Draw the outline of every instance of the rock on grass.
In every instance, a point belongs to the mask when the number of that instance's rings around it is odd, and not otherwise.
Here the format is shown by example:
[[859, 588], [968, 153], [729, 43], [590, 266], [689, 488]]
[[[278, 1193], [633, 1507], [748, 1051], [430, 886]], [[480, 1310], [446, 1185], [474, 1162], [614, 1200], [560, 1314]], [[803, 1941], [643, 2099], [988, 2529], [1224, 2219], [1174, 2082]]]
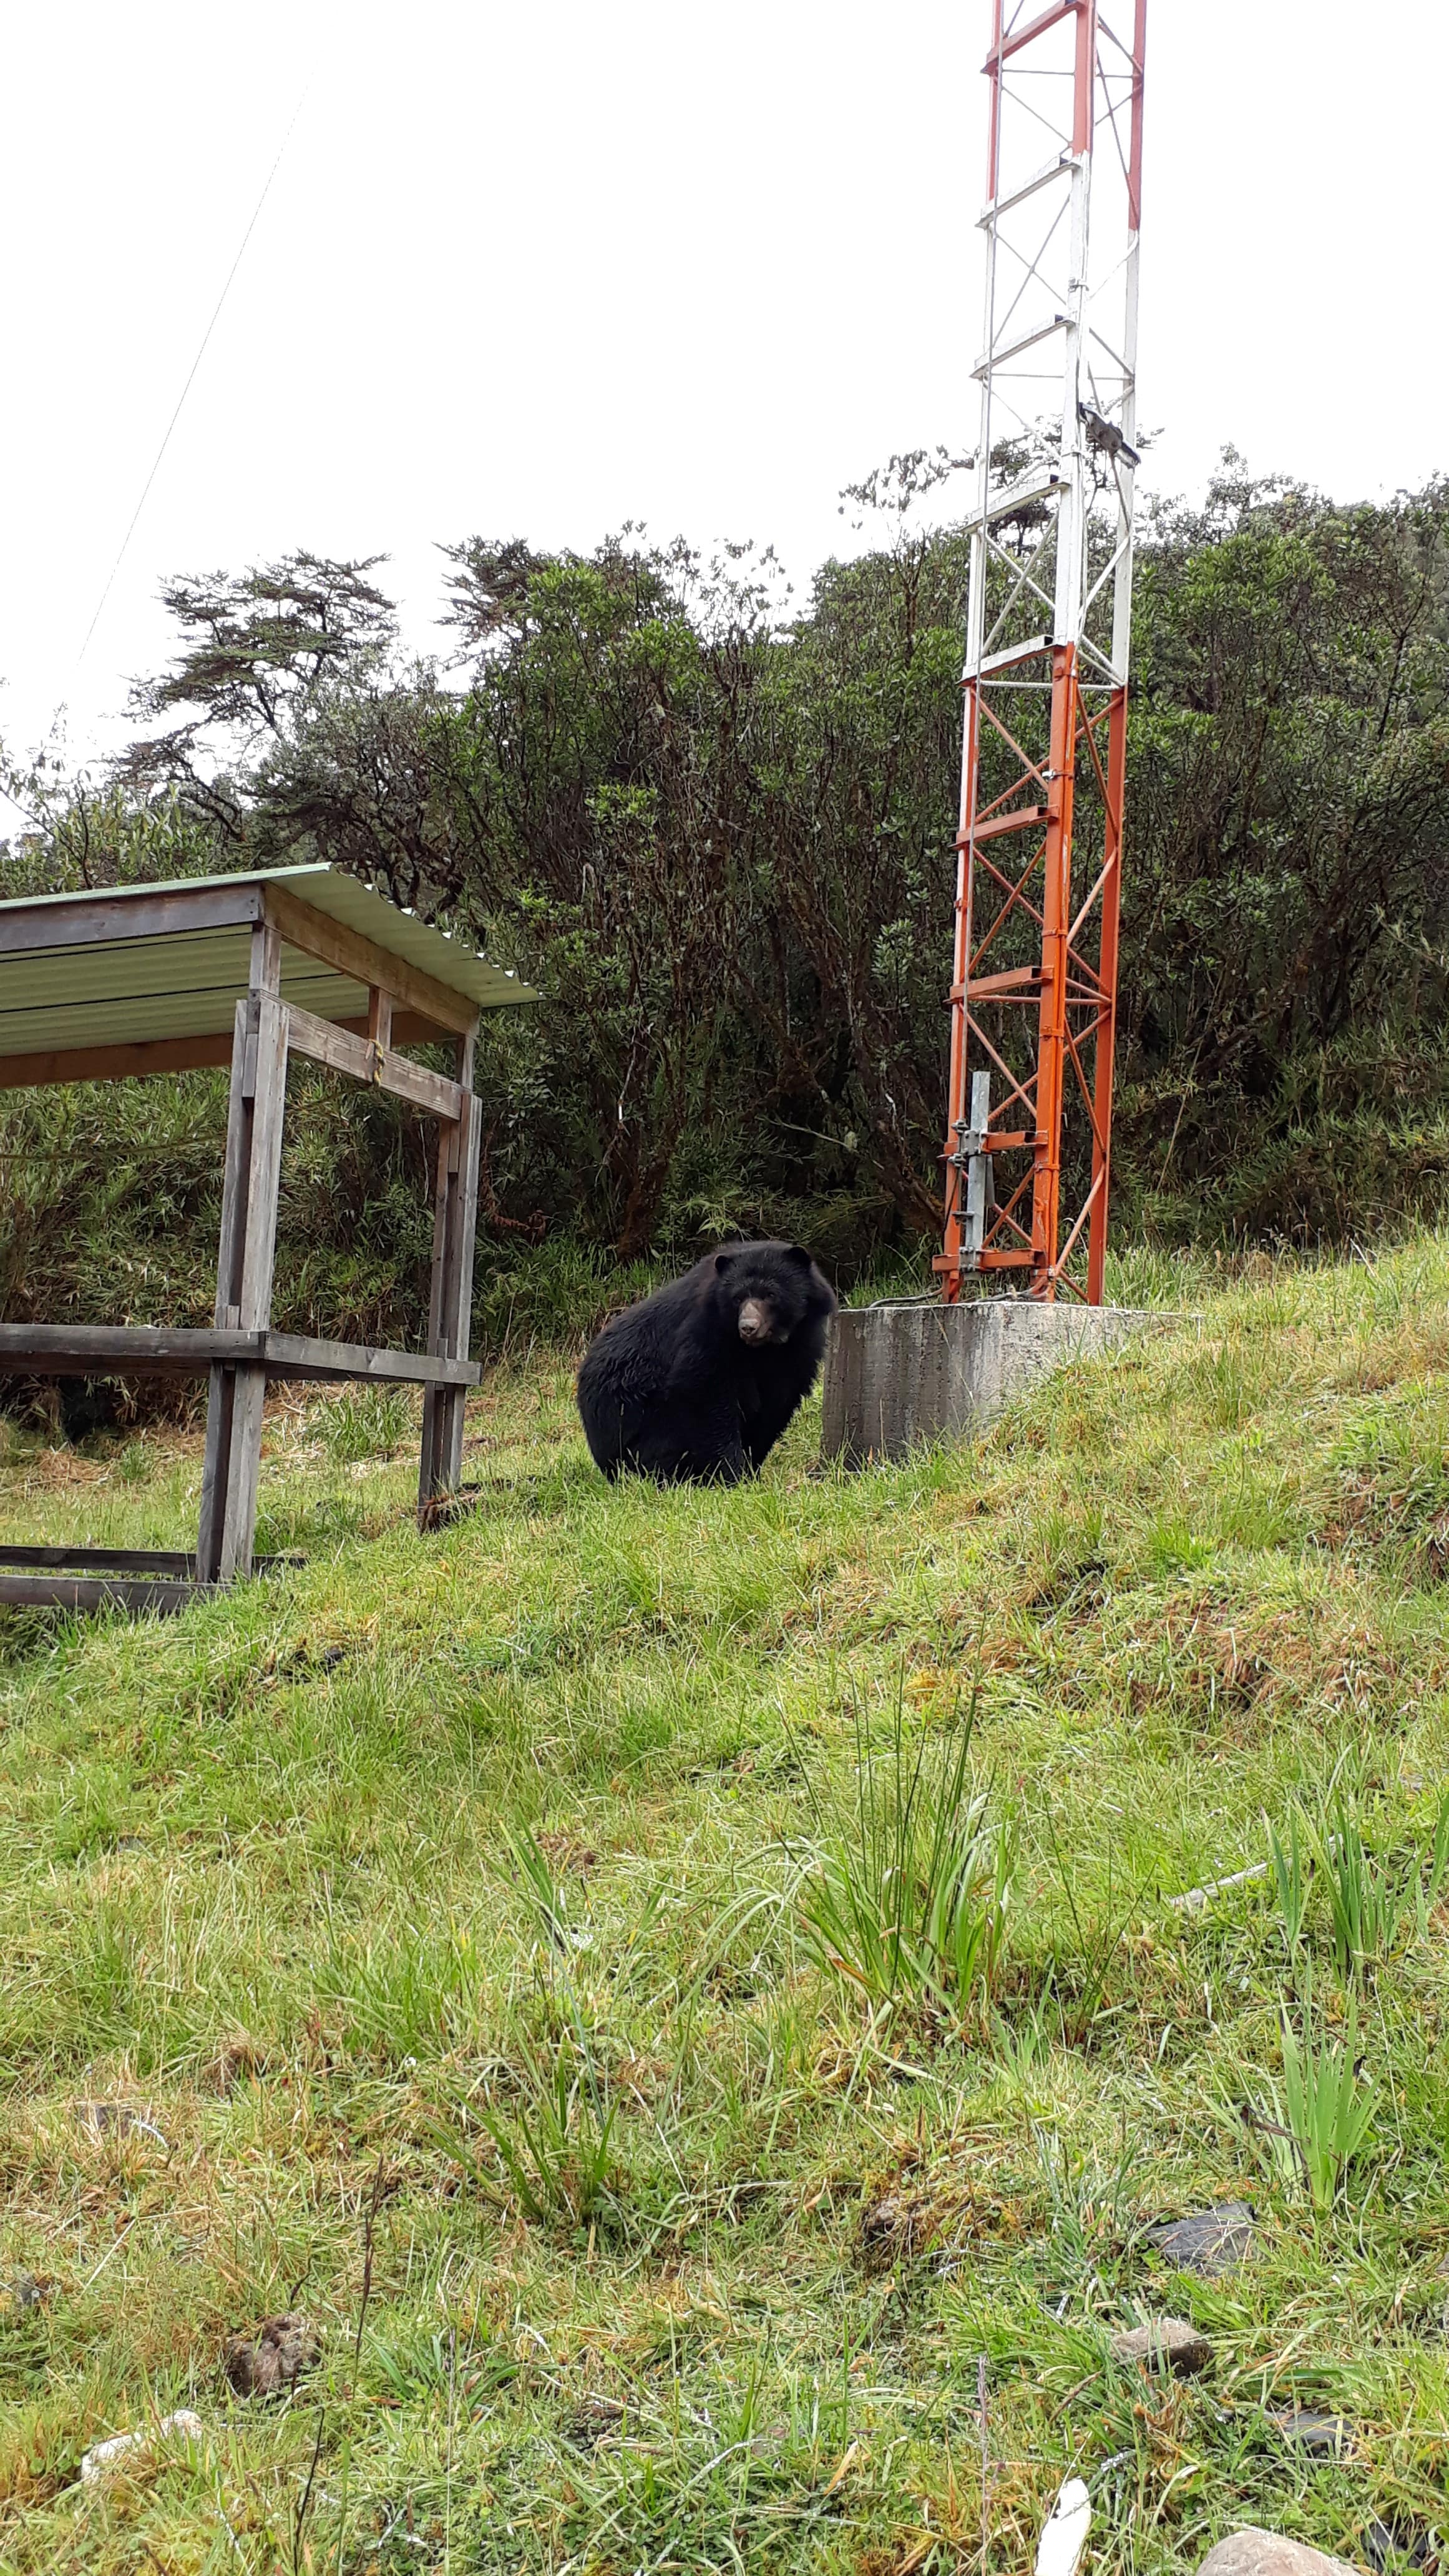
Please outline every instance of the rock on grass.
[[1353, 2448], [1353, 2428], [1344, 2417], [1314, 2409], [1291, 2406], [1265, 2409], [1269, 2421], [1291, 2446], [1312, 2456], [1343, 2456]]
[[1254, 2216], [1248, 2204], [1235, 2201], [1220, 2204], [1177, 2220], [1148, 2228], [1145, 2242], [1176, 2268], [1212, 2278], [1237, 2267], [1250, 2251]]
[[319, 2338], [307, 2321], [298, 2314], [283, 2314], [265, 2320], [252, 2339], [237, 2335], [229, 2341], [225, 2358], [226, 2375], [235, 2394], [243, 2398], [272, 2396], [287, 2390], [318, 2358]]
[[1197, 2576], [1359, 2576], [1351, 2563], [1258, 2527], [1247, 2527], [1216, 2544], [1201, 2563]]
[[1171, 2316], [1161, 2316], [1133, 2329], [1114, 2334], [1111, 2340], [1112, 2357], [1122, 2363], [1169, 2371], [1178, 2376], [1192, 2376], [1206, 2369], [1212, 2360], [1211, 2342], [1190, 2323]]

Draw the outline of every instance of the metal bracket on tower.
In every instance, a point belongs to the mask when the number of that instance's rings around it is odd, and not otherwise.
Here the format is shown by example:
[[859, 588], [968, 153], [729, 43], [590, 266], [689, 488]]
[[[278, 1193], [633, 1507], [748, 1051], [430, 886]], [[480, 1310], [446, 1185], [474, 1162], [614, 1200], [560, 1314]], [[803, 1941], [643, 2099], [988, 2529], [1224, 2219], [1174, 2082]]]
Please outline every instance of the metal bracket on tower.
[[957, 1150], [947, 1159], [956, 1166], [964, 1187], [964, 1210], [961, 1245], [962, 1267], [975, 1271], [984, 1245], [989, 1215], [996, 1208], [992, 1169], [993, 1148], [988, 1143], [991, 1080], [989, 1072], [975, 1072], [972, 1077], [969, 1120], [956, 1120]]

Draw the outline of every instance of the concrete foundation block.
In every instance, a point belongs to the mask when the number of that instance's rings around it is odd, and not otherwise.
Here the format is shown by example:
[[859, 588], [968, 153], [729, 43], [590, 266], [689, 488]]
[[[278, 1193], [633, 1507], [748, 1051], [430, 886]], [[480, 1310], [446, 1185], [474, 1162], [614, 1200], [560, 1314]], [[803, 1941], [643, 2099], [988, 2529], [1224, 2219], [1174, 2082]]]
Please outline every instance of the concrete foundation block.
[[898, 1459], [920, 1440], [983, 1429], [1043, 1374], [1070, 1361], [1116, 1348], [1149, 1318], [1144, 1310], [1004, 1298], [949, 1305], [931, 1300], [886, 1302], [836, 1313], [825, 1360], [822, 1456], [856, 1466], [874, 1458]]

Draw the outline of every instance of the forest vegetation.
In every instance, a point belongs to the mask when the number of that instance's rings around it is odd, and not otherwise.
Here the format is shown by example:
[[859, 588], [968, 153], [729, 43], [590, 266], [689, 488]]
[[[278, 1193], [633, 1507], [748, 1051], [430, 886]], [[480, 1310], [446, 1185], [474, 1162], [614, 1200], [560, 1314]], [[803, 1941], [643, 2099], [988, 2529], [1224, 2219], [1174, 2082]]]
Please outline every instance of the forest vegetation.
[[[630, 530], [585, 556], [475, 538], [446, 547], [446, 649], [428, 661], [403, 656], [381, 566], [296, 555], [270, 567], [165, 585], [177, 646], [166, 668], [134, 689], [132, 739], [103, 775], [12, 761], [8, 784], [33, 819], [7, 849], [10, 892], [324, 859], [470, 938], [541, 988], [542, 1006], [486, 1023], [477, 1080], [487, 1100], [478, 1289], [481, 1334], [590, 1320], [618, 1266], [683, 1260], [728, 1231], [798, 1234], [843, 1282], [916, 1261], [936, 1222], [959, 741], [964, 542], [956, 528], [916, 524], [938, 463], [914, 454], [851, 494], [878, 541], [823, 568], [794, 612], [768, 558], [741, 548], [713, 563]], [[1449, 969], [1449, 482], [1378, 505], [1339, 507], [1292, 481], [1254, 479], [1231, 453], [1201, 506], [1159, 505], [1139, 545], [1115, 1177], [1117, 1225], [1140, 1242], [1299, 1245], [1387, 1236], [1444, 1205], [1449, 1107], [1440, 1034]], [[178, 1082], [14, 1096], [0, 1104], [7, 1183], [0, 1266], [4, 1313], [155, 1321], [203, 1316], [210, 1305], [225, 1083], [204, 1073]], [[384, 1341], [417, 1322], [428, 1252], [422, 1133], [403, 1111], [298, 1073], [284, 1188], [278, 1322]]]

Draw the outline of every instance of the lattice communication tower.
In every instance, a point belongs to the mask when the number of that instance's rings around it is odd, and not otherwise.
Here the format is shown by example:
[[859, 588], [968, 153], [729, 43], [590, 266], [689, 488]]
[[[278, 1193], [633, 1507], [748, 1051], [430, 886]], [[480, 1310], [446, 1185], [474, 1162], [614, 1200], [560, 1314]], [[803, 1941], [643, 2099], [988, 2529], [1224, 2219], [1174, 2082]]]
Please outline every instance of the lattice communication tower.
[[1116, 0], [1111, 24], [1096, 0], [1064, 0], [1044, 8], [993, 0], [986, 205], [980, 219], [987, 250], [977, 499], [972, 519], [947, 1133], [944, 1249], [934, 1264], [949, 1302], [973, 1275], [1005, 1271], [1034, 1296], [1102, 1298], [1108, 1204], [1133, 550], [1138, 266], [1146, 0]]

